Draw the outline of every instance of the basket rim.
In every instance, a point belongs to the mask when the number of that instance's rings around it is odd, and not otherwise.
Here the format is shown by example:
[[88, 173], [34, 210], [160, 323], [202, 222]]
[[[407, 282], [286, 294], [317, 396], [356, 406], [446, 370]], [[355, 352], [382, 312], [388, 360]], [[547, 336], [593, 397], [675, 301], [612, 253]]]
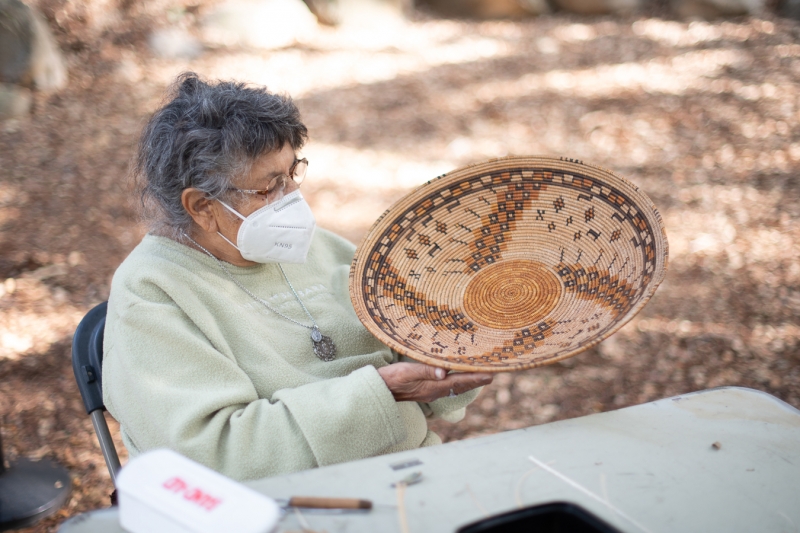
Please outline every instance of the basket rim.
[[[354, 310], [362, 324], [379, 340], [400, 354], [421, 362], [456, 371], [505, 372], [522, 370], [539, 367], [572, 357], [595, 346], [618, 331], [642, 310], [653, 296], [666, 275], [668, 264], [668, 240], [662, 217], [652, 200], [633, 182], [611, 170], [573, 158], [546, 156], [507, 156], [472, 163], [458, 168], [430, 180], [414, 188], [392, 204], [372, 225], [359, 244], [352, 260], [350, 270], [349, 291]], [[426, 195], [464, 180], [492, 172], [499, 172], [524, 166], [533, 167], [547, 167], [552, 165], [558, 167], [571, 166], [594, 179], [601, 185], [608, 179], [616, 180], [625, 190], [626, 195], [636, 200], [635, 205], [648, 219], [652, 226], [654, 241], [659, 247], [656, 257], [656, 268], [638, 301], [623, 314], [615, 318], [611, 324], [603, 329], [602, 334], [588, 340], [573, 349], [545, 357], [499, 366], [460, 363], [437, 358], [411, 349], [384, 333], [371, 317], [366, 307], [359, 278], [366, 267], [370, 255], [385, 229], [402, 216], [413, 205]]]

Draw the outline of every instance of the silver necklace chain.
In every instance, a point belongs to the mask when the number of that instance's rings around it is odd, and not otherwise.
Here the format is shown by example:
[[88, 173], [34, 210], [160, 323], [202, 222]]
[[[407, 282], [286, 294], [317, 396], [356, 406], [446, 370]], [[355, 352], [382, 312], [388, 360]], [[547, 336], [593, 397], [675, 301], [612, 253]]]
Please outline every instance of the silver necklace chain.
[[253, 293], [238, 280], [233, 275], [225, 266], [222, 261], [184, 232], [181, 233], [185, 237], [201, 250], [214, 259], [231, 281], [252, 298], [263, 305], [272, 312], [295, 324], [311, 330], [311, 339], [314, 346], [314, 351], [317, 356], [324, 361], [332, 361], [335, 357], [336, 348], [329, 336], [322, 335], [315, 320], [302, 301], [286, 275], [282, 265], [278, 263], [279, 268], [285, 280], [289, 286], [295, 298], [311, 321], [313, 325], [310, 326], [299, 321], [282, 313], [273, 307], [266, 301]]
[[[282, 265], [278, 263], [279, 268], [285, 280], [289, 286], [297, 301], [311, 321], [313, 325], [312, 329], [314, 328], [319, 329], [313, 317], [308, 310], [302, 301], [291, 283], [286, 275]], [[304, 327], [309, 327], [308, 325]]]

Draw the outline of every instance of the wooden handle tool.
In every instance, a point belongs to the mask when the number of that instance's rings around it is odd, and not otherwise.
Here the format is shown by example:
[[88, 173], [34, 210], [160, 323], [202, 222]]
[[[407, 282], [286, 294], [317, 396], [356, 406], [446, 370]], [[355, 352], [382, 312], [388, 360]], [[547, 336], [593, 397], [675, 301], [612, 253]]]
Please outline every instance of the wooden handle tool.
[[372, 502], [368, 500], [349, 498], [310, 497], [302, 496], [297, 496], [289, 498], [288, 507], [329, 509], [372, 509]]

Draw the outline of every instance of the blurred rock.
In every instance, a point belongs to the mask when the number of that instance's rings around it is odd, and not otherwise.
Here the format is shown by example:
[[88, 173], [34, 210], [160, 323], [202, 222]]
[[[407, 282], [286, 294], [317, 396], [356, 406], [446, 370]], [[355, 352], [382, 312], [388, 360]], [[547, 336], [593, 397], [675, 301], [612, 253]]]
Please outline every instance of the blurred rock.
[[302, 0], [229, 0], [216, 7], [202, 22], [203, 37], [208, 44], [223, 46], [238, 46], [271, 49], [284, 47], [292, 44], [300, 37], [314, 31], [316, 27], [316, 19]]
[[555, 4], [559, 9], [573, 13], [587, 15], [593, 15], [619, 13], [626, 13], [634, 11], [644, 6], [646, 2], [645, 0], [554, 0]]
[[339, 23], [337, 4], [337, 0], [304, 0], [304, 2], [320, 24], [334, 26]]
[[30, 90], [18, 86], [7, 84], [0, 84], [0, 120], [3, 120], [25, 116], [29, 113], [32, 102], [32, 96]]
[[411, 10], [410, 0], [336, 0], [339, 23], [342, 26], [380, 27], [404, 22], [406, 16]]
[[418, 4], [429, 8], [440, 15], [451, 17], [477, 19], [516, 19], [550, 12], [551, 10], [546, 0], [419, 0]]
[[202, 52], [203, 48], [201, 43], [185, 29], [179, 28], [162, 28], [153, 32], [148, 39], [148, 43], [152, 51], [158, 56], [165, 58], [175, 58], [191, 59], [199, 56]]
[[68, 274], [69, 271], [66, 265], [62, 264], [53, 264], [49, 265], [43, 266], [33, 271], [23, 273], [21, 277], [27, 279], [43, 280]]
[[0, 0], [0, 82], [11, 83], [44, 91], [54, 90], [64, 87], [67, 81], [67, 70], [60, 52], [45, 21], [39, 14], [19, 0]]
[[708, 19], [745, 15], [754, 15], [762, 13], [765, 9], [765, 0], [673, 0], [673, 8], [678, 15], [683, 18], [687, 18], [698, 17]]
[[404, 20], [413, 7], [413, 2], [409, 0], [305, 0], [305, 2], [320, 23], [328, 25], [340, 25], [345, 26], [379, 24], [393, 21]]

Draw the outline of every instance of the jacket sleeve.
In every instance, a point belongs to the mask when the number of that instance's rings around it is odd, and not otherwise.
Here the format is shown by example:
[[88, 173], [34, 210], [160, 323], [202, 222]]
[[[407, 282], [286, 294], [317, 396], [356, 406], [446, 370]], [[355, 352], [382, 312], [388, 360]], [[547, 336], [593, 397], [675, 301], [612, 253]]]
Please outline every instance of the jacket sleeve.
[[112, 341], [106, 343], [103, 370], [104, 399], [111, 414], [122, 422], [126, 436], [138, 450], [167, 447], [236, 479], [251, 479], [377, 455], [409, 437], [408, 433], [417, 431], [414, 417], [425, 419], [414, 402], [396, 403], [374, 367], [365, 366], [347, 375], [275, 392], [271, 398], [259, 398], [249, 378], [233, 359], [216, 350], [197, 327], [173, 303], [147, 301], [114, 310]]
[[428, 416], [442, 419], [448, 422], [455, 423], [460, 421], [465, 417], [466, 411], [466, 406], [473, 402], [480, 393], [483, 387], [480, 387], [461, 394], [454, 398], [445, 397], [426, 404], [422, 408], [424, 413]]

